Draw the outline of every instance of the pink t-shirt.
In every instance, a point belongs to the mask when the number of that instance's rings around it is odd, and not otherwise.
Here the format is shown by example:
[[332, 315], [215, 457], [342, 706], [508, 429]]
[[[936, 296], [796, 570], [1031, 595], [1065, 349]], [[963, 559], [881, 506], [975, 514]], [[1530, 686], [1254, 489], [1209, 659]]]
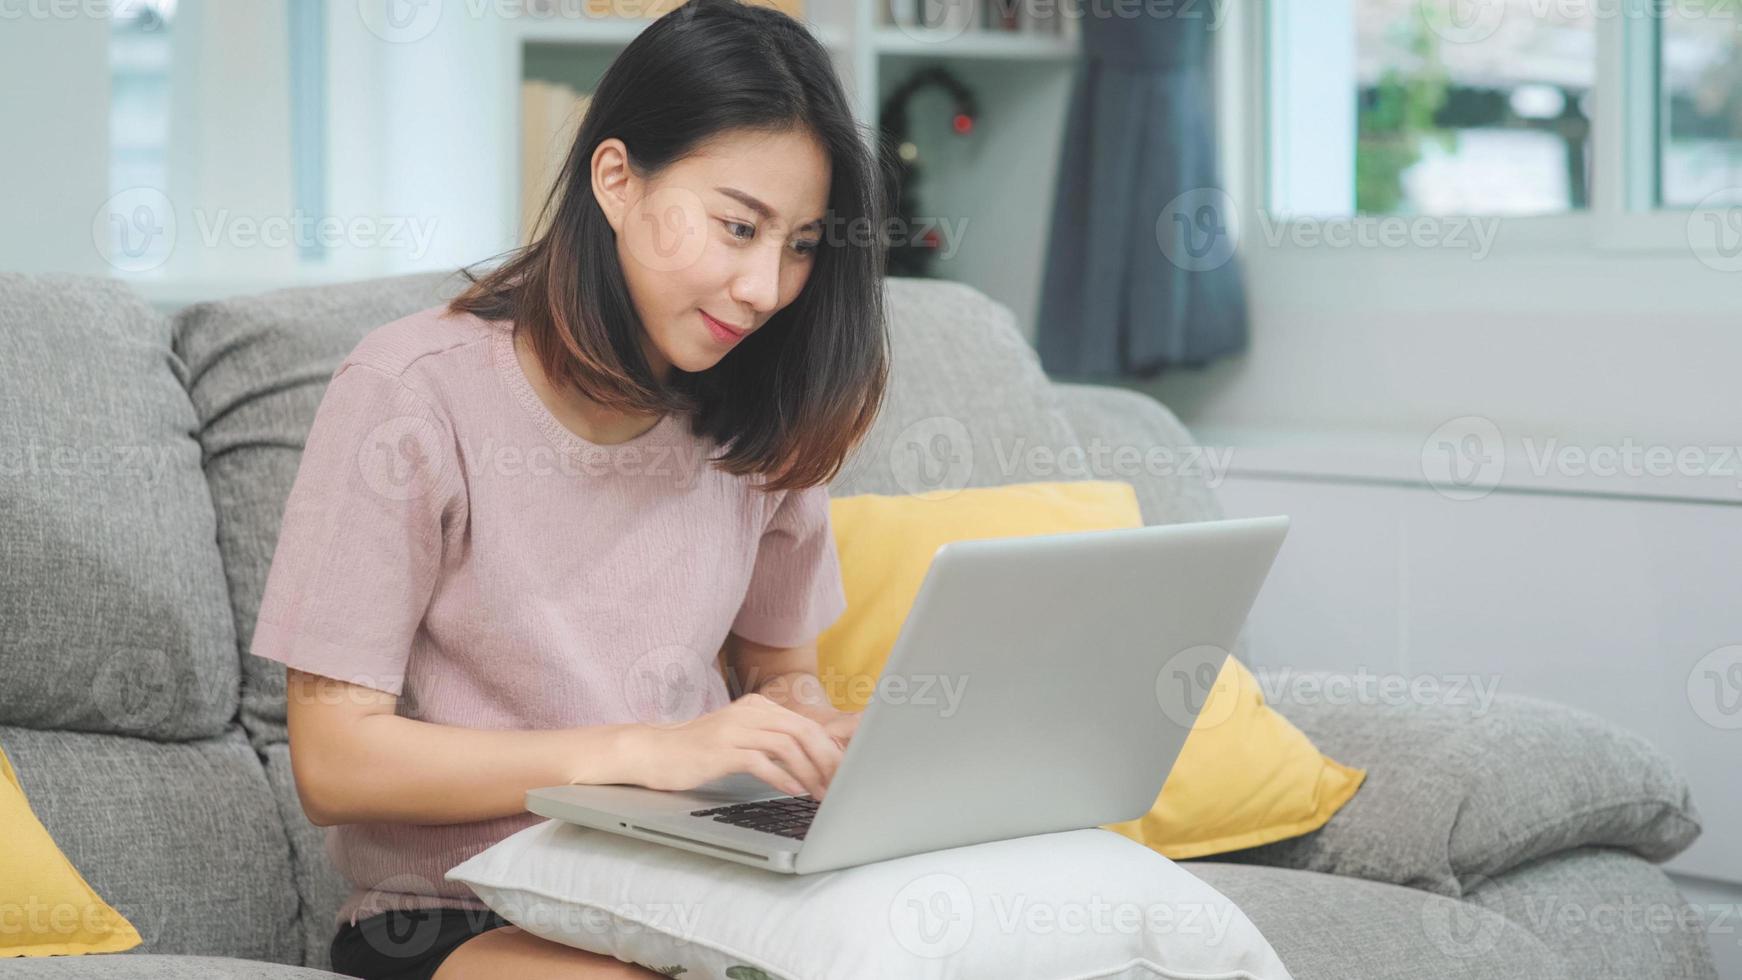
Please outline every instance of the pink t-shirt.
[[[315, 416], [286, 506], [251, 645], [253, 655], [400, 696], [396, 714], [454, 727], [527, 730], [693, 718], [730, 702], [716, 659], [728, 631], [772, 646], [808, 644], [846, 609], [824, 487], [764, 495], [760, 477], [735, 477], [706, 462], [719, 446], [689, 433], [686, 419], [671, 415], [624, 444], [594, 445], [568, 429], [541, 402], [515, 357], [508, 322], [447, 314], [437, 306], [373, 329], [336, 369]], [[465, 885], [442, 878], [447, 870], [543, 817], [527, 813], [465, 824], [364, 823], [328, 827], [326, 853], [352, 886], [334, 926], [392, 908], [486, 908]]]

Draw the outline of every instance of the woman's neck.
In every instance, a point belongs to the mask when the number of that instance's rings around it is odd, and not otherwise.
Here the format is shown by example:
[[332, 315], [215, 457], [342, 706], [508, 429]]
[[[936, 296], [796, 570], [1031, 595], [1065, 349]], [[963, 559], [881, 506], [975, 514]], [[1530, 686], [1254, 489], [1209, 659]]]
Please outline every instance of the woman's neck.
[[652, 429], [663, 416], [632, 415], [605, 408], [575, 390], [557, 390], [546, 376], [528, 339], [519, 331], [514, 331], [514, 346], [517, 359], [534, 391], [556, 419], [572, 432], [589, 442], [599, 445], [611, 445], [629, 441]]

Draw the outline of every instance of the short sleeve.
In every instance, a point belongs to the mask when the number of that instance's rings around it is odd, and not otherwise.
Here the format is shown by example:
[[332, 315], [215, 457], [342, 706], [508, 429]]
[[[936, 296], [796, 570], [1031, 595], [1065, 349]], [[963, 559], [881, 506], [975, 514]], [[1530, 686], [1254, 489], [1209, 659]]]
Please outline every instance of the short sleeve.
[[285, 509], [249, 652], [301, 670], [400, 695], [414, 636], [430, 600], [441, 565], [444, 517], [455, 503], [460, 488], [452, 429], [423, 396], [394, 375], [364, 364], [347, 362], [333, 375], [312, 423]]
[[834, 538], [829, 520], [829, 499], [826, 485], [787, 491], [761, 536], [748, 591], [730, 631], [753, 642], [772, 646], [793, 647], [810, 643], [846, 610], [846, 601]]

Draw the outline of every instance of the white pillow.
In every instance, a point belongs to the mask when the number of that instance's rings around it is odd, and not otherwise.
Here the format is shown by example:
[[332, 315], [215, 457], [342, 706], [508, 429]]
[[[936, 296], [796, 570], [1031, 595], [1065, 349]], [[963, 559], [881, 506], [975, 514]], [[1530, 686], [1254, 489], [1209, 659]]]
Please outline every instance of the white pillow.
[[1289, 975], [1266, 940], [1233, 903], [1174, 862], [1112, 831], [1094, 828], [971, 845], [804, 876], [782, 874], [552, 819], [518, 832], [451, 869], [444, 877], [466, 883], [495, 912], [526, 931], [560, 944], [608, 955], [684, 980], [936, 980], [1020, 977], [1026, 980], [1177, 980], [1289, 980]]

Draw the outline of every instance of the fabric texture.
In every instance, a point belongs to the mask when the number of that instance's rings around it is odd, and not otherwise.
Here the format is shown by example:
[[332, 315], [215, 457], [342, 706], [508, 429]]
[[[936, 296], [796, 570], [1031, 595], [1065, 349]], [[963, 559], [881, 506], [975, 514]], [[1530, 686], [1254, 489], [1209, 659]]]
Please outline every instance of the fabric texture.
[[339, 910], [352, 889], [327, 856], [325, 845], [328, 828], [314, 825], [304, 812], [294, 777], [288, 742], [275, 742], [266, 746], [261, 755], [271, 793], [288, 838], [292, 879], [299, 904], [303, 949], [301, 965], [328, 970], [331, 941], [334, 936]]
[[[338, 367], [315, 415], [289, 496], [251, 642], [254, 656], [399, 696], [396, 714], [439, 724], [490, 729], [555, 729], [590, 725], [683, 720], [724, 707], [730, 699], [716, 661], [729, 629], [762, 644], [808, 643], [845, 609], [823, 487], [764, 494], [757, 478], [728, 475], [706, 462], [720, 448], [672, 414], [627, 443], [595, 446], [569, 430], [541, 403], [516, 357], [509, 324], [430, 308], [373, 330]], [[541, 818], [526, 813], [467, 824], [344, 823], [328, 829], [327, 852], [354, 889], [338, 914], [346, 922], [389, 909], [478, 907], [476, 898], [441, 876], [447, 868]]]
[[1718, 980], [1708, 942], [1717, 935], [1702, 926], [1662, 870], [1622, 850], [1585, 846], [1540, 859], [1475, 884], [1462, 900], [1415, 889], [1338, 875], [1202, 860], [1182, 864], [1239, 905], [1266, 934], [1297, 980], [1346, 980], [1366, 976], [1402, 980], [1488, 980], [1499, 977], [1557, 980]]
[[[1315, 833], [1227, 855], [1222, 859], [1305, 869], [1395, 883], [1450, 896], [1462, 895], [1470, 882], [1484, 880], [1536, 858], [1582, 846], [1618, 847], [1658, 863], [1685, 851], [1702, 829], [1684, 777], [1671, 759], [1644, 738], [1571, 706], [1518, 695], [1496, 694], [1488, 706], [1374, 703], [1327, 697], [1278, 700], [1272, 705], [1330, 754], [1369, 771], [1365, 787], [1350, 803]], [[1297, 679], [1281, 688], [1328, 691], [1325, 672], [1297, 672]]]
[[[1577, 980], [1634, 980], [1639, 977], [1659, 976], [1700, 980], [1718, 980], [1708, 943], [1733, 940], [1735, 908], [1696, 907], [1686, 900], [1667, 876], [1625, 851], [1606, 847], [1579, 847], [1532, 860], [1498, 876], [1467, 882], [1466, 905], [1503, 915], [1563, 955]], [[1462, 951], [1474, 956], [1489, 952], [1489, 937], [1483, 930], [1465, 931]], [[1626, 943], [1613, 942], [1618, 935], [1627, 937]]]
[[1009, 308], [968, 286], [945, 280], [886, 279], [891, 361], [888, 394], [869, 432], [830, 484], [831, 495], [919, 493], [1073, 477], [1060, 469], [1078, 443], [1053, 394], [1032, 347], [1025, 341]]
[[10, 961], [5, 967], [8, 980], [185, 980], [334, 980], [335, 975], [327, 971], [233, 957], [181, 955], [136, 955], [129, 953], [115, 956], [46, 958]]
[[118, 952], [138, 946], [142, 940], [135, 927], [96, 893], [62, 852], [32, 810], [8, 758], [0, 744], [0, 839], [5, 842], [5, 875], [0, 877], [0, 907], [9, 910], [12, 923], [0, 933], [0, 957], [73, 955]]
[[[831, 500], [831, 522], [848, 599], [847, 612], [819, 637], [819, 677], [837, 708], [860, 710], [881, 674], [939, 546], [955, 541], [1142, 526], [1141, 512], [1132, 486], [1119, 480], [1086, 480], [1055, 483], [1032, 483], [915, 495], [858, 495]], [[1365, 775], [1321, 753], [1305, 735], [1267, 706], [1250, 672], [1231, 656], [1224, 663], [1151, 810], [1138, 818], [1102, 826], [1175, 859], [1199, 857], [1268, 843], [1318, 829], [1357, 792]]]
[[1181, 866], [1237, 904], [1271, 943], [1296, 980], [1500, 980], [1634, 980], [1639, 977], [1680, 978], [1651, 966], [1641, 973], [1584, 975], [1571, 973], [1564, 955], [1509, 918], [1451, 897], [1367, 880], [1288, 869], [1224, 863], [1219, 860], [1183, 862]]
[[183, 367], [170, 350], [170, 325], [122, 282], [71, 276], [28, 276], [0, 273], [0, 525], [0, 624], [0, 725], [129, 735], [165, 741], [211, 737], [223, 732], [235, 713], [239, 678], [221, 556], [214, 544], [214, 506], [202, 474], [194, 411], [182, 387]]
[[[71, 957], [72, 962], [137, 961], [145, 954], [233, 957], [282, 964], [301, 964], [302, 938], [285, 834], [257, 757], [238, 727], [216, 738], [171, 743], [126, 736], [0, 727], [0, 738], [26, 798], [59, 849], [103, 900], [136, 929], [143, 942], [117, 955]], [[0, 882], [10, 870], [9, 840], [0, 837]], [[0, 966], [0, 975], [11, 976], [19, 961]]]
[[1219, 184], [1209, 62], [1214, 19], [1201, 10], [1174, 16], [1081, 18], [1082, 58], [1075, 64], [1055, 190], [1035, 343], [1049, 376], [1087, 379], [1153, 375], [1168, 366], [1198, 365], [1243, 349], [1247, 341], [1246, 305], [1238, 257], [1237, 209]]
[[1128, 389], [1099, 385], [1060, 383], [1050, 385], [1060, 410], [1081, 443], [1084, 478], [1122, 480], [1133, 484], [1146, 525], [1219, 519], [1225, 516], [1215, 493], [1225, 475], [1225, 458], [1211, 454], [1212, 447], [1201, 447], [1170, 409], [1148, 396]]
[[1074, 980], [1290, 980], [1289, 971], [1239, 907], [1176, 863], [1107, 831], [1090, 828], [953, 847], [799, 877], [553, 820], [528, 828], [451, 870], [516, 926], [551, 941], [632, 962], [665, 976], [771, 980], [861, 980], [871, 978]]

